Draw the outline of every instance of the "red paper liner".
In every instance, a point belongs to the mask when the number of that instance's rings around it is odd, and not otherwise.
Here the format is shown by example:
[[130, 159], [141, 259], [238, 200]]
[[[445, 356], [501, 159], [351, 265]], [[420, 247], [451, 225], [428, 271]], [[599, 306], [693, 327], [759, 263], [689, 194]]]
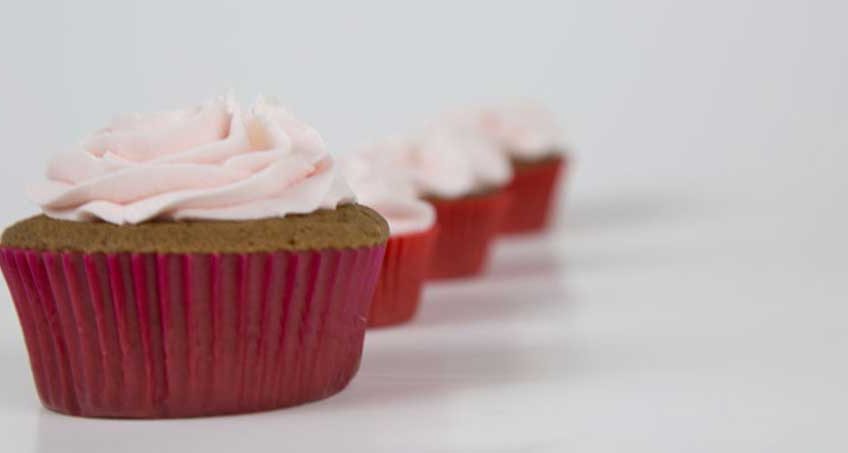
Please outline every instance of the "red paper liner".
[[343, 389], [359, 367], [367, 315], [384, 252], [384, 245], [366, 248], [317, 251], [235, 254], [96, 254], [29, 251], [11, 248], [0, 249], [0, 263], [19, 316], [38, 393], [45, 407], [58, 412], [82, 416], [149, 418], [200, 416], [268, 410], [327, 397]]
[[500, 228], [511, 199], [510, 193], [503, 189], [483, 195], [447, 200], [442, 199], [431, 201], [436, 211], [438, 231], [429, 277], [435, 279], [468, 277], [479, 274], [483, 271], [488, 258], [490, 246]]
[[540, 163], [521, 166], [514, 166], [514, 176], [507, 189], [512, 195], [513, 199], [502, 224], [501, 232], [509, 234], [536, 232], [545, 229], [554, 210], [557, 183], [563, 170], [568, 165], [565, 156]]
[[388, 240], [385, 256], [370, 311], [368, 323], [369, 327], [385, 326], [403, 323], [411, 319], [414, 315], [418, 307], [423, 283], [427, 276], [438, 229], [434, 226], [426, 231], [392, 236]]

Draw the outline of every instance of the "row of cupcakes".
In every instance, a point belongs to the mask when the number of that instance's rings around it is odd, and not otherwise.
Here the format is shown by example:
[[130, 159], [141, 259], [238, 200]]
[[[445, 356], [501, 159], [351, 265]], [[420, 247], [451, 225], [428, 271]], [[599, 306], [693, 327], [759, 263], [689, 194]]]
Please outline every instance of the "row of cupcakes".
[[358, 369], [367, 324], [395, 323], [412, 315], [425, 278], [469, 276], [482, 270], [490, 241], [498, 231], [528, 231], [544, 226], [555, 181], [565, 159], [545, 136], [555, 137], [538, 111], [490, 110], [459, 115], [448, 124], [408, 140], [384, 142], [335, 162], [318, 133], [276, 103], [261, 98], [245, 110], [229, 96], [199, 106], [164, 113], [122, 115], [76, 148], [51, 160], [44, 180], [29, 191], [43, 213], [6, 228], [0, 241], [0, 264], [19, 317], [38, 394], [45, 407], [66, 414], [100, 417], [154, 418], [200, 416], [268, 410], [328, 397], [344, 388]]
[[552, 214], [557, 183], [565, 163], [565, 157], [559, 131], [551, 115], [538, 106], [527, 106], [469, 109], [449, 114], [420, 132], [401, 138], [396, 137], [376, 142], [344, 157], [341, 163], [344, 174], [360, 202], [375, 209], [388, 220], [391, 233], [381, 275], [369, 316], [369, 325], [378, 326], [402, 323], [413, 317], [418, 305], [423, 282], [428, 279], [464, 278], [478, 275], [484, 270], [493, 241], [501, 233], [533, 233], [544, 229]]

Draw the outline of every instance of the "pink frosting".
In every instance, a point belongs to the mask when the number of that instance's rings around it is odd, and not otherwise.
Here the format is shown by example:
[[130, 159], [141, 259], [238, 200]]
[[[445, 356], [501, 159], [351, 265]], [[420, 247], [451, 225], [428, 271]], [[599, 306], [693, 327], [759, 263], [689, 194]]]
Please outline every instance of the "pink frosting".
[[149, 114], [131, 114], [116, 118], [110, 126], [94, 134], [79, 149], [57, 156], [49, 165], [45, 181], [31, 188], [30, 195], [49, 217], [76, 221], [101, 220], [116, 224], [135, 224], [156, 219], [248, 220], [311, 212], [321, 208], [334, 208], [340, 203], [354, 200], [352, 192], [337, 174], [336, 167], [318, 133], [275, 103], [259, 98], [245, 114], [229, 96], [189, 109]]
[[422, 195], [434, 195], [446, 198], [461, 197], [473, 192], [504, 186], [509, 182], [512, 176], [512, 170], [508, 161], [493, 141], [471, 130], [451, 128], [444, 125], [438, 125], [413, 138], [406, 152], [406, 158]]
[[456, 123], [474, 128], [487, 137], [495, 141], [505, 153], [513, 157], [528, 159], [540, 158], [563, 150], [562, 133], [553, 114], [542, 106], [530, 103], [518, 104], [472, 109], [453, 115], [453, 119]]
[[429, 229], [435, 222], [435, 210], [431, 205], [417, 198], [411, 171], [397, 164], [392, 151], [402, 145], [398, 142], [382, 142], [363, 149], [342, 159], [341, 167], [359, 202], [374, 209], [388, 221], [392, 236], [423, 231]]
[[458, 198], [477, 191], [500, 187], [508, 183], [512, 175], [511, 165], [493, 142], [480, 135], [457, 129], [444, 124], [438, 124], [416, 135], [400, 139], [387, 140], [362, 152], [369, 157], [369, 162], [381, 162], [386, 168], [380, 174], [407, 181], [416, 197], [436, 196], [444, 198]]

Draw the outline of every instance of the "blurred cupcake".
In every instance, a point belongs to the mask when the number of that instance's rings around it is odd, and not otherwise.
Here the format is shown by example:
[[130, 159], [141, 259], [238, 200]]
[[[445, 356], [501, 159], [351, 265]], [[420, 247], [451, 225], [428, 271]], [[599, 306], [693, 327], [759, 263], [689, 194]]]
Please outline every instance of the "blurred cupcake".
[[228, 98], [197, 107], [167, 113], [121, 116], [74, 151], [57, 157], [48, 167], [47, 180], [30, 192], [45, 213], [10, 226], [1, 237], [0, 264], [19, 315], [39, 396], [48, 409], [81, 416], [149, 418], [199, 416], [267, 410], [327, 397], [343, 389], [358, 369], [368, 308], [377, 278], [389, 228], [375, 211], [353, 203], [353, 194], [339, 177], [319, 135], [277, 105], [260, 100], [244, 113]]
[[391, 165], [389, 157], [384, 151], [394, 148], [390, 143], [383, 143], [365, 149], [345, 158], [343, 164], [345, 175], [360, 203], [374, 209], [388, 221], [390, 234], [381, 271], [370, 310], [368, 321], [368, 326], [385, 326], [403, 323], [411, 319], [418, 308], [423, 283], [427, 277], [437, 232], [435, 226], [435, 211], [430, 204], [417, 198], [412, 181], [403, 169]]
[[492, 240], [499, 230], [510, 199], [505, 188], [511, 178], [511, 167], [506, 159], [492, 142], [478, 135], [446, 127], [436, 127], [411, 140], [405, 149], [402, 165], [409, 170], [419, 196], [430, 202], [436, 210], [438, 232], [430, 273], [431, 278], [455, 278], [472, 276], [481, 273], [487, 261]]
[[568, 162], [562, 142], [561, 133], [552, 114], [540, 106], [529, 104], [496, 108], [485, 108], [471, 114], [473, 121], [482, 134], [495, 141], [511, 161], [514, 176], [508, 187], [513, 199], [502, 226], [503, 233], [526, 233], [542, 230], [547, 226], [554, 210], [557, 184]]

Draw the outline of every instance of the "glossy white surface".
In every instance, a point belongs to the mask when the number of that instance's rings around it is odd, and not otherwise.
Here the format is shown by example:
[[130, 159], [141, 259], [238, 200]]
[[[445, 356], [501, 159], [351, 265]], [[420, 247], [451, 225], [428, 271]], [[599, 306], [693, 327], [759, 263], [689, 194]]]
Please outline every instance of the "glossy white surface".
[[167, 451], [338, 451], [565, 451], [839, 451], [847, 445], [841, 436], [846, 395], [845, 263], [844, 241], [838, 240], [846, 218], [824, 213], [813, 223], [811, 209], [796, 205], [795, 216], [785, 216], [783, 203], [758, 207], [660, 193], [636, 192], [608, 198], [574, 200], [563, 225], [546, 237], [501, 241], [490, 273], [480, 280], [429, 286], [424, 306], [413, 325], [369, 332], [361, 372], [346, 391], [328, 400], [291, 409], [254, 415], [175, 421], [117, 421], [76, 419], [50, 413], [38, 407], [18, 336], [3, 343], [0, 424], [8, 431], [0, 443], [15, 442], [21, 451], [124, 452]]
[[[452, 103], [508, 94], [541, 97], [562, 117], [578, 157], [561, 220], [547, 237], [500, 242], [486, 279], [430, 286], [418, 320], [407, 327], [370, 333], [360, 374], [346, 391], [328, 400], [288, 410], [238, 417], [150, 422], [73, 419], [44, 411], [36, 400], [17, 323], [4, 287], [0, 294], [0, 451], [31, 452], [398, 452], [847, 452], [845, 409], [848, 405], [848, 282], [848, 226], [846, 170], [848, 166], [848, 51], [844, 26], [848, 2], [771, 0], [552, 2], [548, 9], [493, 2], [483, 21], [472, 1], [417, 4], [354, 2], [329, 15], [327, 7], [304, 2], [267, 12], [268, 3], [227, 8], [206, 2], [201, 22], [195, 5], [150, 1], [127, 7], [124, 2], [70, 2], [50, 14], [24, 3], [0, 16], [1, 85], [8, 88], [0, 107], [4, 151], [16, 164], [0, 166], [0, 218], [4, 225], [33, 211], [21, 188], [39, 175], [47, 158], [119, 109], [153, 110], [215, 94], [232, 83], [239, 93], [266, 91], [280, 95], [322, 132], [332, 150], [348, 149], [374, 136], [399, 130]], [[269, 44], [282, 59], [266, 59]]]

